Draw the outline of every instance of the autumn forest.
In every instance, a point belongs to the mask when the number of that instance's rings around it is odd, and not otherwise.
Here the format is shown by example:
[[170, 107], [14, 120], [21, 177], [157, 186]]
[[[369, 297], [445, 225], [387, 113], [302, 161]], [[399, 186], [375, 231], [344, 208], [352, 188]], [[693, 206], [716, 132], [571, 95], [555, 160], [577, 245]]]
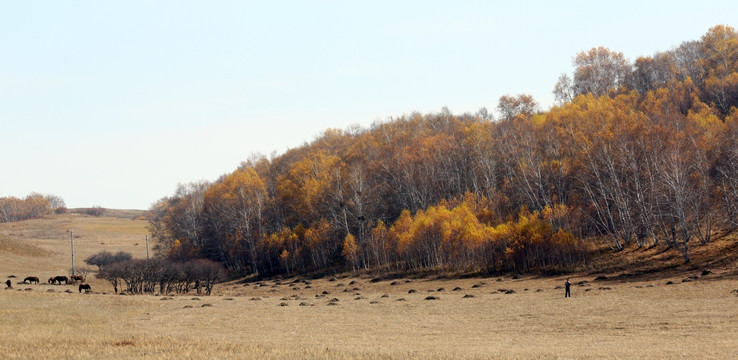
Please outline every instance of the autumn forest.
[[445, 108], [434, 114], [408, 114], [375, 123], [370, 128], [329, 129], [313, 141], [271, 158], [255, 156], [214, 182], [181, 184], [175, 194], [156, 201], [149, 211], [150, 228], [158, 253], [178, 262], [201, 257], [217, 261], [235, 273], [264, 275], [318, 272], [334, 269], [367, 270], [377, 273], [414, 271], [487, 273], [570, 270], [589, 263], [594, 247], [609, 247], [613, 253], [630, 246], [662, 246], [690, 261], [690, 247], [710, 242], [717, 229], [734, 229], [738, 222], [738, 32], [727, 26], [714, 26], [699, 39], [631, 62], [619, 52], [601, 47], [575, 54], [572, 74], [563, 74], [552, 88], [558, 104], [543, 112], [534, 99], [527, 94], [501, 96], [494, 117], [484, 107], [474, 114], [453, 114]]

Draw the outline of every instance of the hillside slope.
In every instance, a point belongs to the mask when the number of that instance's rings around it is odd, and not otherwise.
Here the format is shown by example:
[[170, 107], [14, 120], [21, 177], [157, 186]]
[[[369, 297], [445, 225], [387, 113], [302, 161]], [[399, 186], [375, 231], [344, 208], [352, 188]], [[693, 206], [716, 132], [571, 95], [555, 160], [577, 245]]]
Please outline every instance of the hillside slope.
[[85, 269], [84, 258], [101, 251], [115, 252], [120, 251], [130, 252], [135, 258], [146, 258], [146, 221], [106, 216], [97, 217], [75, 214], [64, 214], [62, 215], [50, 215], [43, 218], [0, 224], [0, 274], [7, 276], [14, 275], [22, 279], [27, 276], [37, 276], [43, 280], [56, 275], [67, 275], [72, 266], [71, 253], [70, 232], [74, 234], [75, 265], [77, 269]]

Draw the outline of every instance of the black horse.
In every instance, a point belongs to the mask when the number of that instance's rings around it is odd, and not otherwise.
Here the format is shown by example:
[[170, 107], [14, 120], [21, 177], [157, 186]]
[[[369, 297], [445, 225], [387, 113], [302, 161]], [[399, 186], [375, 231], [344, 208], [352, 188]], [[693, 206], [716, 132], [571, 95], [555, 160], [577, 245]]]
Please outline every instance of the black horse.
[[6, 282], [7, 287], [8, 289], [12, 289], [12, 284], [11, 280], [8, 279]]
[[25, 283], [27, 282], [31, 284], [36, 283], [34, 284], [39, 284], [39, 278], [34, 276], [28, 276], [30, 277], [26, 277], [23, 281], [23, 283]]
[[64, 284], [68, 284], [69, 280], [67, 276], [56, 276], [54, 277], [49, 279], [49, 283], [52, 284], [61, 284], [63, 280]]
[[80, 284], [79, 286], [79, 290], [80, 294], [83, 290], [87, 293], [91, 291], [91, 286], [88, 284]]

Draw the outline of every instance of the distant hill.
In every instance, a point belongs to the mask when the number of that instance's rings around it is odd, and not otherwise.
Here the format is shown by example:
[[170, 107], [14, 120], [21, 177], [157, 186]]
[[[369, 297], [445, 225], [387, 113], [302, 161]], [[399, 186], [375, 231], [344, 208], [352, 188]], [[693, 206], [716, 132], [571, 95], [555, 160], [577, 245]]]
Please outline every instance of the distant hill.
[[[43, 279], [56, 275], [67, 274], [71, 267], [70, 231], [74, 234], [75, 263], [77, 270], [90, 269], [83, 261], [89, 256], [102, 251], [114, 252], [123, 251], [129, 253], [135, 258], [147, 258], [146, 239], [148, 222], [143, 220], [133, 220], [133, 216], [145, 213], [140, 210], [124, 210], [106, 209], [104, 215], [98, 216], [81, 215], [76, 213], [52, 214], [39, 218], [21, 221], [0, 223], [0, 275], [37, 276]], [[89, 279], [97, 287], [103, 286], [106, 282]]]
[[73, 208], [68, 210], [68, 212], [76, 214], [83, 214], [95, 216], [102, 216], [118, 218], [137, 219], [142, 218], [145, 214], [147, 210], [127, 209], [111, 209], [99, 207], [94, 207], [90, 208]]

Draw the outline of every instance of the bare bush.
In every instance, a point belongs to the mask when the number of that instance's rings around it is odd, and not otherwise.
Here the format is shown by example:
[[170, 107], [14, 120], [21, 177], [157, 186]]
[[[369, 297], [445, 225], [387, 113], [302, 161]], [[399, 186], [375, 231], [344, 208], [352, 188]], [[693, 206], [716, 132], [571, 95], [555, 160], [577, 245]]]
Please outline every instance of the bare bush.
[[84, 213], [91, 216], [101, 216], [104, 212], [105, 209], [99, 206], [92, 206], [94, 207], [84, 209]]
[[125, 289], [120, 289], [133, 294], [154, 293], [158, 284], [160, 294], [179, 293], [186, 293], [195, 288], [199, 294], [204, 287], [206, 295], [210, 295], [216, 282], [223, 279], [225, 275], [225, 270], [219, 263], [208, 260], [195, 260], [184, 263], [176, 263], [169, 260], [159, 259], [130, 259], [123, 261], [115, 262], [102, 267], [97, 277], [109, 281], [117, 294], [120, 285], [125, 283]]

